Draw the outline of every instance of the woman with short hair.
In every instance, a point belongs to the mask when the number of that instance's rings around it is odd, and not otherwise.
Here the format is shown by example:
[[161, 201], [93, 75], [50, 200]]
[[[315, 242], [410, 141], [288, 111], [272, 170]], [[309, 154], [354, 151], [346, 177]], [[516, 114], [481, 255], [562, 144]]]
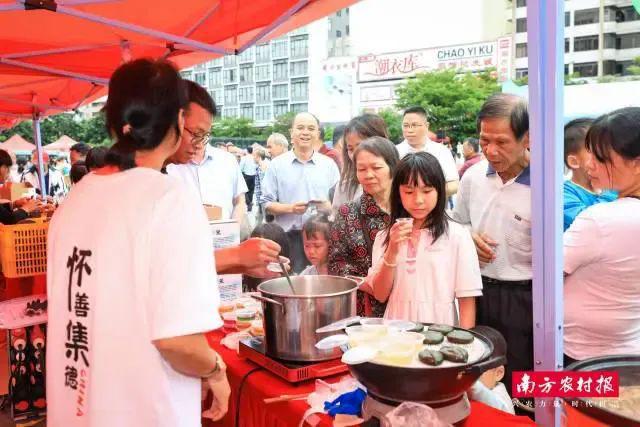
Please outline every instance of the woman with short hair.
[[[389, 140], [381, 137], [372, 137], [360, 143], [353, 153], [354, 169], [359, 183], [362, 187], [363, 193], [358, 199], [341, 205], [337, 210], [335, 220], [331, 227], [330, 234], [328, 265], [329, 274], [341, 276], [352, 275], [362, 277], [366, 277], [372, 262], [372, 247], [377, 233], [387, 227], [390, 221], [389, 198], [393, 173], [399, 158], [396, 148]], [[357, 315], [380, 317], [384, 315], [386, 304], [378, 301], [371, 295], [372, 291], [362, 286], [357, 295]]]

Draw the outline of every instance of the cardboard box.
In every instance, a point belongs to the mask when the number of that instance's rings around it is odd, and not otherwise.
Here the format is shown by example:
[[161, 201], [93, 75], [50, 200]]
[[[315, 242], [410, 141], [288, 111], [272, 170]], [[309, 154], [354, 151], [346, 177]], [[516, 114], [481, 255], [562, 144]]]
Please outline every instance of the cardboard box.
[[221, 220], [222, 216], [222, 208], [218, 206], [214, 205], [209, 205], [205, 204], [203, 205], [209, 221], [212, 221]]
[[12, 202], [21, 198], [28, 196], [30, 192], [30, 189], [26, 187], [24, 183], [14, 183], [8, 182], [0, 187], [0, 199], [4, 199], [8, 200]]
[[212, 234], [214, 249], [218, 249], [240, 245], [240, 224], [235, 220], [221, 220], [219, 221], [210, 221], [210, 227]]

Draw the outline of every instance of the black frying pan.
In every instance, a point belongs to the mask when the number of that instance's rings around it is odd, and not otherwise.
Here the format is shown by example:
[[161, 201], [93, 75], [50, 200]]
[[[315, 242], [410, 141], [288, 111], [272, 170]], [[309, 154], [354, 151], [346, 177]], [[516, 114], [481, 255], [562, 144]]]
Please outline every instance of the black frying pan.
[[457, 401], [485, 371], [506, 364], [506, 343], [501, 334], [494, 329], [486, 326], [479, 326], [471, 330], [454, 328], [460, 330], [465, 330], [471, 333], [488, 347], [487, 352], [477, 361], [466, 365], [443, 367], [427, 367], [423, 368], [392, 366], [369, 362], [349, 366], [350, 373], [367, 388], [369, 394], [384, 401], [395, 402], [414, 401], [431, 403], [433, 407], [441, 406]]

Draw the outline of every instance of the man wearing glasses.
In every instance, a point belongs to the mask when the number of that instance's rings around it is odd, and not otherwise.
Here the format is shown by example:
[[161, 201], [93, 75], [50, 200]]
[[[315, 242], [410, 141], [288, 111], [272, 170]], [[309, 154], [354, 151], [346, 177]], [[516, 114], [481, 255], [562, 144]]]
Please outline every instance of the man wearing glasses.
[[435, 156], [438, 160], [443, 171], [446, 183], [447, 196], [451, 196], [457, 192], [459, 180], [458, 171], [453, 157], [450, 150], [444, 145], [433, 141], [429, 139], [428, 134], [429, 130], [428, 126], [427, 113], [422, 107], [417, 106], [409, 108], [404, 111], [402, 125], [403, 135], [405, 140], [396, 146], [401, 159], [408, 154], [422, 151], [427, 152]]
[[[223, 208], [223, 217], [241, 220], [246, 210], [244, 195], [247, 189], [238, 164], [233, 154], [208, 145], [210, 131], [216, 111], [215, 103], [205, 89], [191, 81], [186, 81], [189, 101], [185, 116], [185, 124], [180, 146], [166, 167], [167, 174], [177, 177], [199, 192], [203, 204], [212, 204]], [[277, 273], [269, 272], [265, 267], [271, 262], [277, 262], [281, 247], [270, 239], [252, 238], [243, 242], [238, 246], [219, 249], [215, 250], [215, 265], [218, 274], [246, 274], [253, 277], [266, 278], [276, 277]]]
[[237, 161], [232, 154], [208, 145], [211, 136], [210, 131], [216, 111], [215, 103], [204, 89], [192, 82], [187, 81], [190, 102], [185, 112], [185, 124], [180, 147], [172, 159], [176, 164], [167, 165], [167, 173], [182, 180], [197, 191], [203, 204], [217, 206], [222, 209], [222, 219], [234, 219], [242, 223], [246, 210], [245, 194], [248, 190]]

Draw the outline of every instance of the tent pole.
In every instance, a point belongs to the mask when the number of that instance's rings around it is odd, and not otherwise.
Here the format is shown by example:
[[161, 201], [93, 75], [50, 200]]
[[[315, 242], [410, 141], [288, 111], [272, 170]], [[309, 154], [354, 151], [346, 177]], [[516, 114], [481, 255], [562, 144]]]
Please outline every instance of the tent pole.
[[[563, 273], [562, 219], [563, 107], [564, 72], [564, 0], [534, 0], [527, 3], [529, 70], [529, 91], [531, 158], [532, 222], [533, 254], [533, 288], [534, 364], [536, 371], [558, 371], [563, 369]], [[545, 426], [561, 426], [559, 401], [551, 399], [536, 399], [536, 423]]]
[[40, 186], [41, 191], [41, 195], [44, 197], [48, 196], [48, 190], [45, 185], [44, 172], [43, 151], [41, 138], [40, 123], [40, 117], [39, 113], [34, 113], [33, 118], [33, 131], [34, 141], [36, 145], [36, 149], [38, 160], [38, 175]]

